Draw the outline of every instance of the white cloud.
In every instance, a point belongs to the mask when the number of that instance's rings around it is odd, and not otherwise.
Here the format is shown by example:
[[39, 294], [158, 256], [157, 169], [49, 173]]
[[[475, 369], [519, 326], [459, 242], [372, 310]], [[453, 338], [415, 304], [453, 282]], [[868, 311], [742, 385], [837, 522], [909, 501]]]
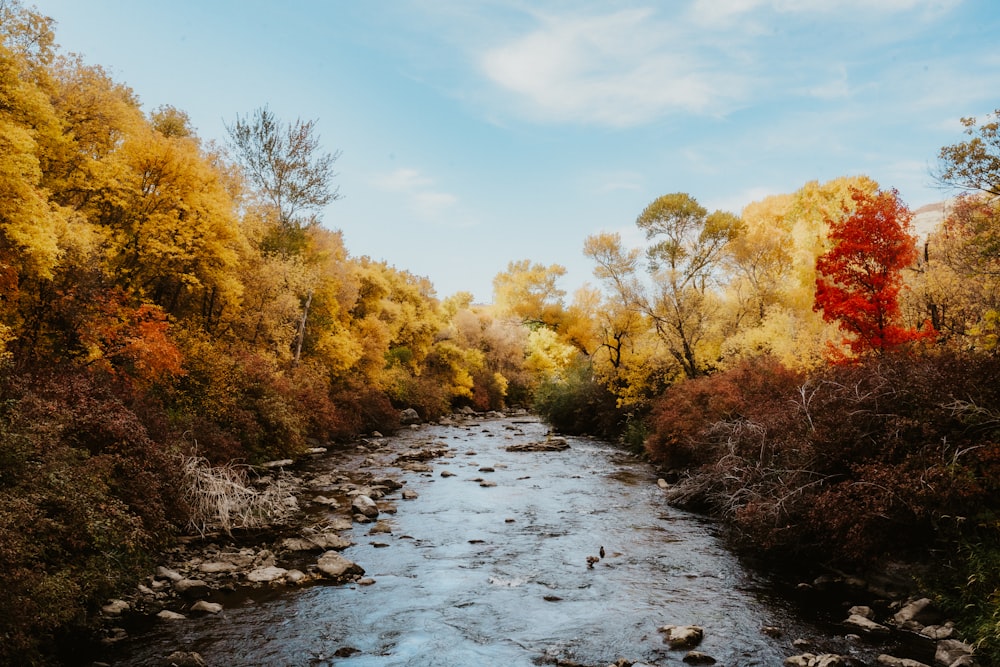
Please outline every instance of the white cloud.
[[832, 14], [849, 15], [856, 12], [877, 13], [882, 14], [919, 11], [926, 17], [930, 18], [959, 4], [962, 0], [766, 0], [695, 0], [691, 12], [697, 22], [708, 25], [726, 24], [737, 18], [742, 20], [746, 15], [761, 9], [768, 9], [776, 13], [795, 14]]
[[540, 120], [567, 121], [623, 127], [641, 124], [671, 112], [700, 113], [723, 106], [725, 101], [739, 97], [744, 87], [741, 81], [699, 55], [684, 35], [683, 27], [657, 19], [652, 9], [631, 9], [604, 15], [540, 17], [541, 26], [533, 32], [486, 51], [479, 59], [482, 70], [491, 81], [526, 105], [525, 113]]
[[377, 176], [373, 181], [376, 186], [383, 191], [398, 194], [403, 198], [405, 209], [421, 220], [452, 227], [462, 227], [473, 226], [470, 222], [459, 218], [459, 198], [453, 194], [436, 190], [434, 180], [417, 170], [410, 168], [402, 168]]
[[398, 192], [411, 193], [421, 188], [430, 186], [433, 182], [417, 170], [408, 168], [401, 168], [389, 173], [381, 175], [375, 179], [375, 182], [381, 189], [392, 192]]

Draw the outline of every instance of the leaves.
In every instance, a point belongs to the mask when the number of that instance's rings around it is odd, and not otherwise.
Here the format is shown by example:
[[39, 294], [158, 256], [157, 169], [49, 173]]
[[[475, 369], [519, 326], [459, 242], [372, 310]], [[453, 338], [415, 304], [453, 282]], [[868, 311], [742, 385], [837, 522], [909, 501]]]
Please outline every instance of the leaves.
[[965, 128], [965, 132], [971, 139], [941, 149], [939, 156], [938, 180], [947, 185], [969, 191], [981, 192], [993, 195], [1000, 195], [1000, 108], [987, 116], [982, 124], [975, 118], [969, 117], [961, 119]]
[[934, 336], [928, 326], [923, 332], [900, 325], [899, 293], [903, 286], [902, 270], [913, 263], [917, 256], [914, 237], [908, 232], [912, 215], [895, 190], [868, 194], [857, 189], [851, 194], [855, 205], [853, 211], [845, 207], [843, 214], [838, 220], [829, 220], [831, 249], [818, 258], [815, 309], [822, 311], [825, 320], [838, 323], [839, 327], [852, 336], [847, 342], [852, 352], [859, 354], [870, 352], [880, 353], [901, 345]]

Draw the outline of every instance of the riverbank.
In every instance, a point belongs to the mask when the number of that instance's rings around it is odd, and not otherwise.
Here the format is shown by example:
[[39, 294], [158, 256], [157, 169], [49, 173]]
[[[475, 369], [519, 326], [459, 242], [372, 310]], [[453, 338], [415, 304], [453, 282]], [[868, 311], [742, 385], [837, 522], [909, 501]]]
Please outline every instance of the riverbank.
[[[530, 416], [458, 417], [442, 425], [420, 425], [391, 438], [365, 438], [346, 450], [324, 453], [291, 466], [278, 466], [267, 474], [284, 485], [298, 507], [294, 520], [268, 531], [233, 536], [211, 535], [182, 544], [118, 611], [109, 610], [104, 662], [117, 665], [176, 664], [334, 664], [362, 665], [418, 664], [675, 664], [694, 650], [723, 664], [766, 665], [809, 654], [842, 656], [843, 664], [874, 664], [879, 655], [899, 652], [907, 637], [891, 628], [886, 636], [840, 625], [839, 607], [823, 609], [836, 594], [837, 582], [816, 582], [789, 593], [754, 572], [744, 571], [715, 534], [712, 522], [668, 508], [652, 468], [618, 447], [585, 438], [566, 438], [556, 451], [514, 451], [527, 444], [552, 445], [545, 426]], [[663, 625], [704, 627], [704, 636], [697, 647], [670, 648]], [[325, 574], [319, 560], [331, 552], [358, 565], [338, 579]], [[363, 497], [370, 499], [379, 515], [366, 517]]]

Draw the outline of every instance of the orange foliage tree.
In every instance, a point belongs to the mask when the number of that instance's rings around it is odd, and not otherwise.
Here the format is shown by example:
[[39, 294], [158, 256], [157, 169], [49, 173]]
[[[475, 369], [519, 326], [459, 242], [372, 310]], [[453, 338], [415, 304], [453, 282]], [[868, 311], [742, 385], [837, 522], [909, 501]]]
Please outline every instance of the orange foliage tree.
[[879, 354], [903, 344], [934, 336], [934, 331], [928, 326], [922, 331], [917, 328], [903, 326], [898, 298], [903, 285], [902, 271], [914, 262], [917, 254], [914, 237], [908, 230], [913, 215], [894, 190], [870, 193], [852, 190], [853, 210], [845, 205], [843, 214], [838, 220], [828, 220], [831, 248], [817, 259], [817, 279], [813, 310], [820, 311], [827, 322], [836, 322], [841, 329], [852, 336], [844, 341], [852, 352], [859, 355], [869, 352]]

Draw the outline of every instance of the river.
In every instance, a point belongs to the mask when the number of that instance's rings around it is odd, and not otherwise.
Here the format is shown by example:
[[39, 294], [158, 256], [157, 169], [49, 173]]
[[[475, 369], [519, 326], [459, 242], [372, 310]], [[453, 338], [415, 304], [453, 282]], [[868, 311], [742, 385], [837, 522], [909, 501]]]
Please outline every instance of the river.
[[[810, 613], [804, 618], [800, 607], [779, 594], [767, 578], [745, 568], [727, 548], [710, 520], [666, 506], [653, 468], [616, 445], [588, 438], [568, 438], [570, 449], [556, 452], [510, 452], [507, 445], [545, 439], [547, 427], [534, 419], [522, 417], [471, 421], [455, 425], [429, 425], [394, 435], [395, 451], [431, 441], [448, 445], [452, 455], [432, 461], [433, 472], [415, 473], [385, 468], [419, 495], [415, 500], [396, 500], [397, 513], [380, 517], [389, 520], [392, 533], [368, 535], [369, 525], [355, 524], [351, 536], [357, 544], [343, 552], [375, 579], [374, 585], [322, 585], [250, 594], [215, 616], [157, 624], [115, 647], [114, 665], [153, 665], [176, 649], [199, 652], [209, 666], [282, 665], [365, 667], [414, 666], [512, 666], [550, 664], [607, 665], [621, 659], [658, 665], [682, 665], [686, 650], [670, 650], [658, 628], [666, 624], [703, 626], [705, 637], [697, 649], [728, 666], [781, 665], [785, 657], [805, 652], [846, 654], [870, 665], [885, 647], [846, 637], [846, 632]], [[312, 464], [314, 471], [344, 463], [331, 455]], [[588, 568], [588, 556], [597, 557], [602, 546], [606, 556]], [[807, 650], [792, 646], [795, 639], [813, 642]]]

